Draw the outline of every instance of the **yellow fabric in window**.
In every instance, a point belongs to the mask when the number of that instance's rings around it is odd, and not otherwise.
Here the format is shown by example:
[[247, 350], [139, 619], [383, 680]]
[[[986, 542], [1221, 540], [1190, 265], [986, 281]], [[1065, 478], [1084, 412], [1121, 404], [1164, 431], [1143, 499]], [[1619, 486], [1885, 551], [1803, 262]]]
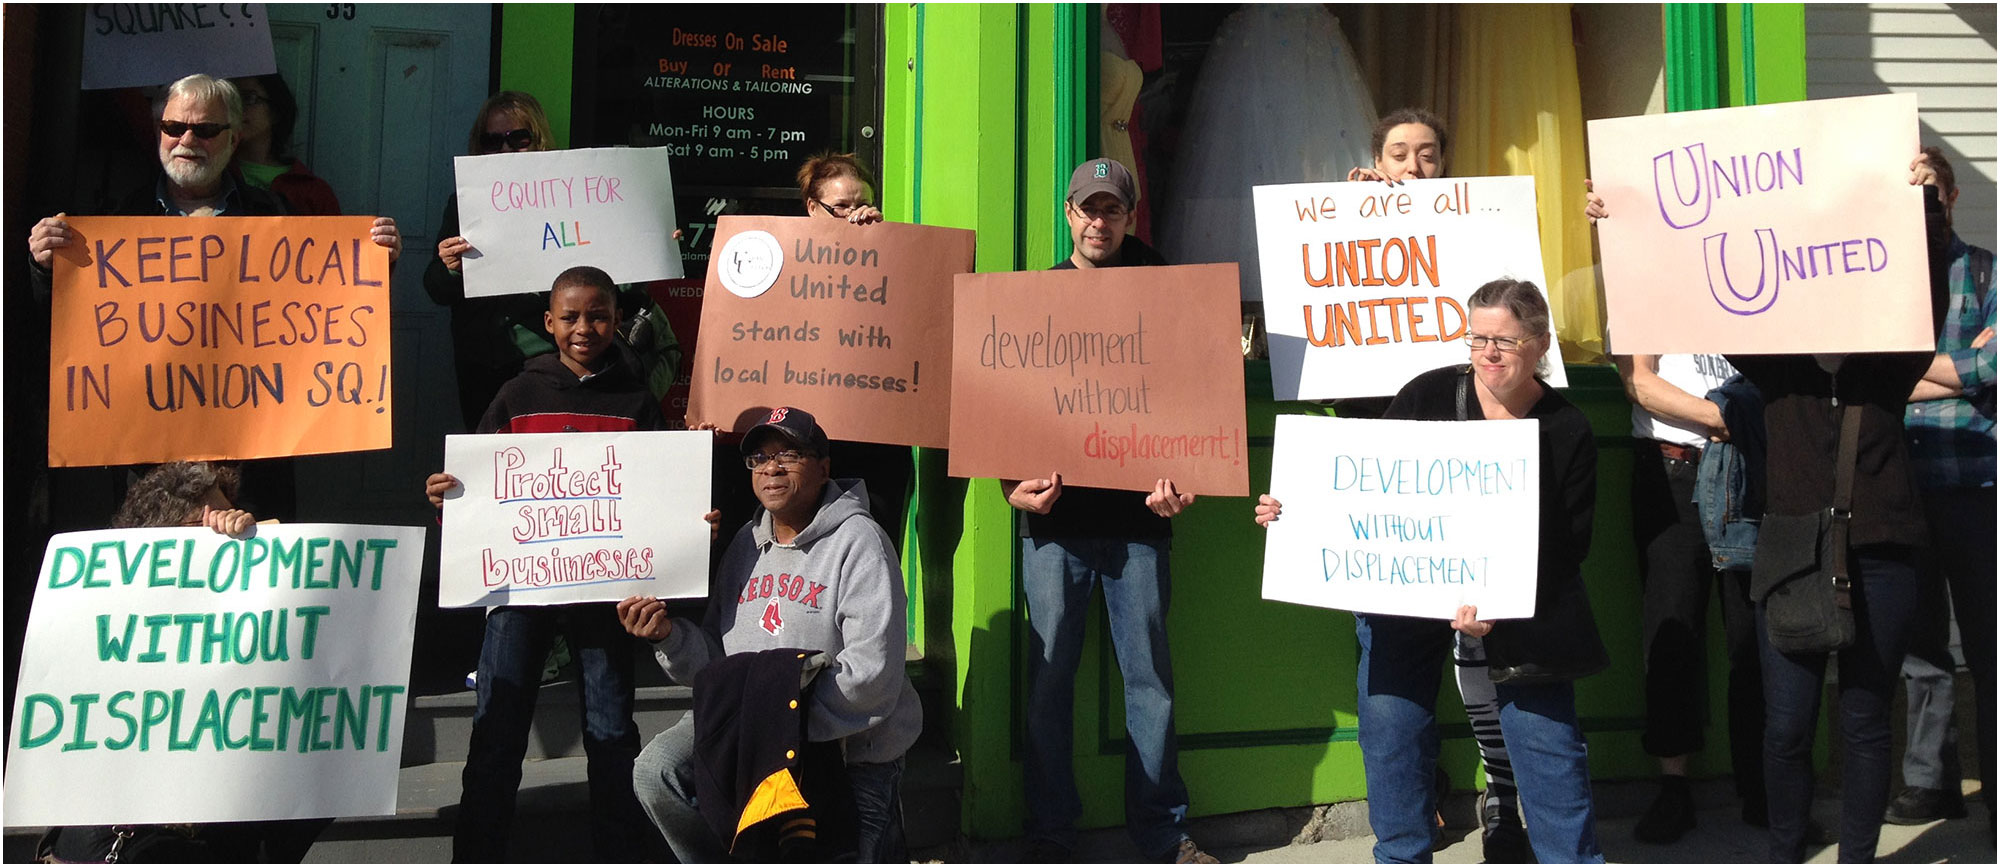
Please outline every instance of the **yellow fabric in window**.
[[1456, 115], [1453, 119], [1448, 167], [1450, 176], [1534, 175], [1548, 295], [1564, 360], [1575, 364], [1605, 362], [1601, 295], [1594, 265], [1590, 228], [1583, 214], [1586, 169], [1585, 136], [1569, 4], [1492, 5], [1470, 4], [1457, 7]]

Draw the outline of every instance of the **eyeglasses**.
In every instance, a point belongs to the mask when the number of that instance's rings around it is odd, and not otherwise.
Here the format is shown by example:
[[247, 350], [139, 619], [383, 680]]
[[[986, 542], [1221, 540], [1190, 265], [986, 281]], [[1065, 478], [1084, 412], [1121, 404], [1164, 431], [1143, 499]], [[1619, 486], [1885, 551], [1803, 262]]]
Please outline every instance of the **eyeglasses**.
[[834, 217], [845, 218], [859, 208], [869, 205], [865, 202], [860, 202], [843, 205], [834, 205], [815, 198], [814, 202], [826, 212]]
[[197, 139], [210, 140], [231, 128], [231, 124], [210, 122], [190, 124], [178, 121], [162, 120], [158, 127], [165, 137], [179, 139], [192, 130]]
[[1082, 206], [1072, 205], [1085, 219], [1091, 221], [1102, 220], [1108, 222], [1121, 220], [1128, 216], [1130, 211], [1121, 205], [1114, 205], [1102, 209]]
[[745, 467], [755, 471], [768, 462], [775, 462], [778, 469], [789, 471], [797, 468], [805, 462], [816, 456], [794, 450], [788, 450], [770, 454], [759, 452], [744, 456]]
[[245, 91], [241, 93], [241, 100], [244, 107], [247, 108], [262, 105], [268, 105], [271, 101], [269, 97], [263, 94]]
[[504, 148], [512, 150], [526, 150], [534, 145], [535, 139], [532, 130], [525, 128], [519, 128], [503, 133], [483, 133], [480, 138], [482, 150], [488, 153], [499, 152]]
[[1463, 338], [1470, 349], [1477, 351], [1486, 349], [1490, 343], [1496, 346], [1501, 352], [1510, 353], [1518, 351], [1522, 344], [1535, 338], [1533, 337], [1517, 338], [1480, 335], [1468, 332]]

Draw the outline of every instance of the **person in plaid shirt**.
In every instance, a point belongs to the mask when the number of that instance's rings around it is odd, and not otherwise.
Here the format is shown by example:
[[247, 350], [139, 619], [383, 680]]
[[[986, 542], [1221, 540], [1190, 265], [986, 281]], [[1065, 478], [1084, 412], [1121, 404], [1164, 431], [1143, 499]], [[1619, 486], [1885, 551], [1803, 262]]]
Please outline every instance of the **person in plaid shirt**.
[[[1980, 776], [1991, 823], [1994, 802], [1995, 446], [1994, 252], [1966, 244], [1954, 231], [1951, 241], [1950, 296], [1933, 364], [1912, 393], [1905, 417], [1912, 470], [1922, 490], [1933, 545], [1922, 566], [1927, 595], [1903, 668], [1908, 700], [1908, 735], [1903, 770], [1906, 786], [1887, 807], [1884, 821], [1908, 825], [1966, 816], [1953, 720], [1953, 660], [1948, 648], [1947, 612], [1955, 609], [1962, 645], [1977, 691]], [[1958, 192], [1952, 167], [1936, 147], [1928, 147], [1924, 158], [1943, 195], [1947, 226]]]

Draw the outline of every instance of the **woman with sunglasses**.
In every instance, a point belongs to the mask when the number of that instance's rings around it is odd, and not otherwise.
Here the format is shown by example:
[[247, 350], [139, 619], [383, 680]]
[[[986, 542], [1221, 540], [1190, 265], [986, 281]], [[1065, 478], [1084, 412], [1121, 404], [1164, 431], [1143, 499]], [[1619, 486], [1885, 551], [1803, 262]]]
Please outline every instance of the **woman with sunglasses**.
[[[1595, 834], [1586, 745], [1578, 724], [1572, 680], [1609, 663], [1590, 612], [1580, 567], [1591, 542], [1596, 484], [1596, 445], [1586, 416], [1541, 379], [1542, 362], [1551, 347], [1549, 308], [1538, 287], [1529, 282], [1501, 278], [1479, 288], [1466, 303], [1469, 362], [1419, 374], [1396, 395], [1384, 418], [1427, 420], [1536, 419], [1538, 426], [1541, 501], [1535, 616], [1523, 620], [1481, 621], [1475, 606], [1460, 606], [1453, 621], [1355, 613], [1361, 651], [1357, 673], [1358, 717], [1376, 858], [1380, 862], [1429, 861], [1435, 805], [1431, 787], [1438, 751], [1435, 705], [1441, 668], [1452, 652], [1454, 632], [1481, 639], [1494, 675], [1500, 722], [1512, 759], [1533, 856], [1541, 863], [1603, 862]], [[1281, 503], [1263, 494], [1255, 511], [1260, 526], [1280, 519]]]
[[854, 155], [827, 152], [811, 157], [799, 169], [797, 177], [807, 215], [843, 219], [855, 225], [868, 225], [882, 221], [882, 214], [873, 204], [873, 185], [867, 170]]
[[[534, 292], [466, 298], [461, 268], [462, 257], [474, 247], [460, 232], [458, 208], [455, 195], [447, 202], [438, 233], [437, 257], [427, 267], [423, 283], [433, 302], [451, 308], [454, 357], [462, 415], [467, 430], [473, 430], [502, 385], [519, 373], [526, 358], [553, 351], [553, 344], [542, 324], [546, 303]], [[549, 150], [553, 143], [551, 128], [540, 103], [531, 95], [516, 91], [502, 91], [484, 101], [468, 134], [468, 152], [477, 155]]]

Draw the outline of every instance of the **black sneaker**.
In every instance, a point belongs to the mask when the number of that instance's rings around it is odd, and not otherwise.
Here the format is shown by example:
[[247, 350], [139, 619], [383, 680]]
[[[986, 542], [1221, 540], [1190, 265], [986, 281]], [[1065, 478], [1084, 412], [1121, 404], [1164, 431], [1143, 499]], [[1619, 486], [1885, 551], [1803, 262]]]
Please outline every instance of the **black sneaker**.
[[1694, 803], [1688, 782], [1685, 777], [1665, 776], [1661, 778], [1661, 787], [1655, 799], [1635, 825], [1632, 836], [1640, 842], [1657, 845], [1668, 845], [1674, 843], [1695, 827], [1696, 821]]
[[1073, 863], [1071, 848], [1053, 840], [1043, 839], [1032, 840], [1023, 858], [1025, 863], [1038, 864], [1060, 864]]
[[1944, 819], [1964, 819], [1968, 814], [1962, 794], [1939, 789], [1911, 786], [1905, 788], [1892, 799], [1885, 811], [1884, 821], [1895, 825], [1920, 825]]
[[1482, 863], [1499, 864], [1535, 864], [1530, 843], [1517, 812], [1511, 808], [1503, 808], [1501, 804], [1487, 801], [1483, 792], [1480, 803], [1482, 830]]

